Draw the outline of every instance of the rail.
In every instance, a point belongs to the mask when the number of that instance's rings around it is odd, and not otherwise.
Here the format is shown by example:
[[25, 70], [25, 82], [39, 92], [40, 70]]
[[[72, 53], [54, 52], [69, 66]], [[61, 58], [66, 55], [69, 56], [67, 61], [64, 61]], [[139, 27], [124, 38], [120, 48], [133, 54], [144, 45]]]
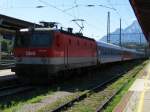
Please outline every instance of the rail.
[[34, 87], [26, 85], [21, 85], [23, 84], [19, 85], [15, 84], [17, 85], [8, 86], [0, 88], [0, 98], [1, 98], [13, 95], [19, 93], [20, 93], [34, 89]]
[[139, 71], [138, 71], [125, 83], [116, 91], [107, 99], [102, 103], [104, 104], [100, 104], [98, 108], [97, 107], [96, 112], [101, 112], [112, 100], [126, 85], [133, 79], [131, 78], [134, 78]]
[[115, 76], [108, 80], [104, 82], [93, 88], [79, 96], [70, 101], [69, 101], [66, 103], [51, 111], [49, 112], [59, 112], [65, 110], [70, 107], [74, 105], [75, 102], [78, 102], [83, 100], [89, 96], [91, 94], [93, 93], [91, 92], [95, 92], [98, 91], [102, 89], [106, 86], [120, 77], [122, 75], [119, 75]]

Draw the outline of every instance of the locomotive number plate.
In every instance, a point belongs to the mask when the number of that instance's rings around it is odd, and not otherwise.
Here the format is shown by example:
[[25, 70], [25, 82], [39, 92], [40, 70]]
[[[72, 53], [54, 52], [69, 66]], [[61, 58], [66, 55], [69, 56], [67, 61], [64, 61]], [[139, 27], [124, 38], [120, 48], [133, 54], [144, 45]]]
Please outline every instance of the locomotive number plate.
[[32, 51], [26, 51], [26, 56], [35, 56], [36, 54], [36, 52]]

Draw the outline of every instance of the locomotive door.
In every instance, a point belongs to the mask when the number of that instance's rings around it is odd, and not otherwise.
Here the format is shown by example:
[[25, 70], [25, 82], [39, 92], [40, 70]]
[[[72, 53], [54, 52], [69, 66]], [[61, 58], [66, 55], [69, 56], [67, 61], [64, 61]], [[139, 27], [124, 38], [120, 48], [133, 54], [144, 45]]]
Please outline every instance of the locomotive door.
[[66, 69], [68, 65], [68, 47], [67, 42], [65, 46], [64, 44], [64, 65]]

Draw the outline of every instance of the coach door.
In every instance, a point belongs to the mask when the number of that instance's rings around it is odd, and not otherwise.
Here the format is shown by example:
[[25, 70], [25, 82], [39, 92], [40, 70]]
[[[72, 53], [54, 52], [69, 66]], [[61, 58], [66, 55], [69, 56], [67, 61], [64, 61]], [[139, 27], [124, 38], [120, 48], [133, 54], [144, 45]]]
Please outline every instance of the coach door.
[[98, 65], [101, 61], [101, 50], [100, 46], [97, 46], [97, 53], [98, 63], [97, 61]]

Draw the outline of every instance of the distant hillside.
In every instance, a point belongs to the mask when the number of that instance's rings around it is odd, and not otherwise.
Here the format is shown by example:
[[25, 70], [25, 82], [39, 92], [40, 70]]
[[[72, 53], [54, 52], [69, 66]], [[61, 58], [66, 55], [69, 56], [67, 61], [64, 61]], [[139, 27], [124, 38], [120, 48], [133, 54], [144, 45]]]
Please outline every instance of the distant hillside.
[[[138, 22], [136, 21], [134, 21], [131, 25], [124, 29], [122, 29], [122, 44], [126, 45], [124, 44], [128, 43], [129, 45], [129, 43], [140, 44], [140, 36], [141, 38], [141, 42], [142, 44], [146, 44], [146, 42], [145, 38], [143, 34], [141, 34], [142, 31], [140, 27]], [[119, 39], [120, 29], [116, 29], [116, 31], [111, 33], [110, 36], [110, 42], [114, 44], [119, 45]], [[100, 40], [100, 41], [104, 41], [107, 42], [107, 36], [105, 36], [101, 39]]]

